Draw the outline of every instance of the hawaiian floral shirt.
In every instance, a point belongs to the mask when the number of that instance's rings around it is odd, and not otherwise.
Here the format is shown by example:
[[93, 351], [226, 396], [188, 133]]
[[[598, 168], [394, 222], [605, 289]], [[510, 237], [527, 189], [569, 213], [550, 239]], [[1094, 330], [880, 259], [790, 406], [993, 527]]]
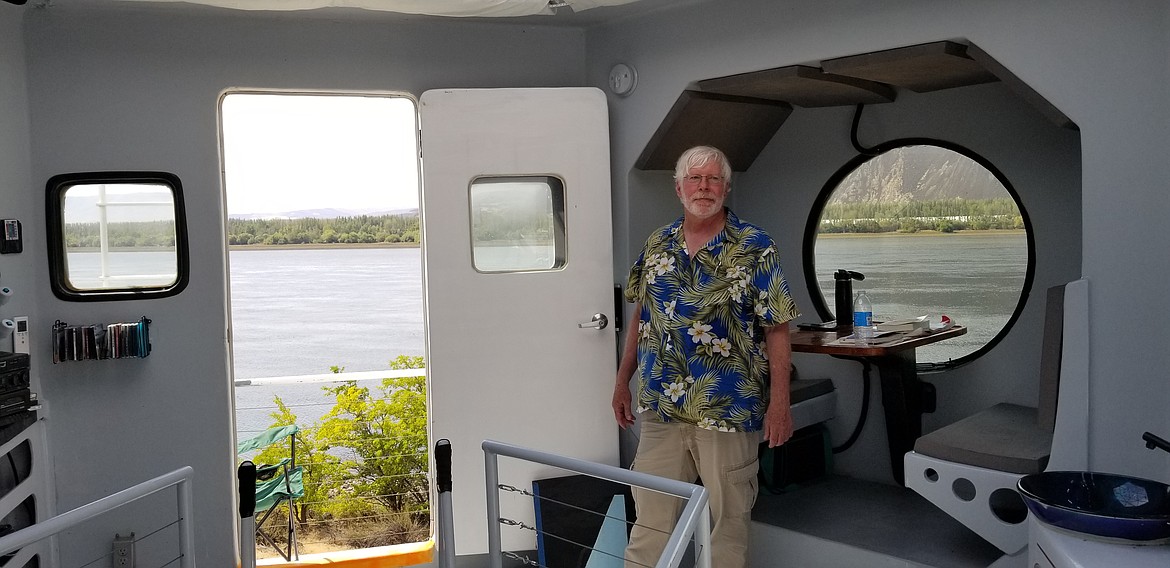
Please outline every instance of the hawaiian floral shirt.
[[681, 218], [651, 235], [631, 271], [625, 296], [628, 301], [641, 303], [637, 350], [637, 374], [641, 379], [637, 407], [638, 413], [653, 412], [663, 421], [680, 421], [719, 431], [759, 431], [766, 407], [769, 378], [763, 328], [790, 321], [799, 315], [781, 268], [775, 243], [761, 228], [741, 221], [728, 209], [723, 231], [691, 258], [686, 251]]

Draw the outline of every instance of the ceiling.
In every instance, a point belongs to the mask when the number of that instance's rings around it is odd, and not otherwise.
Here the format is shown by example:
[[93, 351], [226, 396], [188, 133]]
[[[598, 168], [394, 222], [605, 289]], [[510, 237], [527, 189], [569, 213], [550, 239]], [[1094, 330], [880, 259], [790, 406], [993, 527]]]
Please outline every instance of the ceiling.
[[[662, 9], [709, 2], [715, 0], [608, 0], [629, 2], [621, 5], [600, 5], [575, 12], [571, 6], [574, 0], [550, 0], [549, 5], [567, 4], [570, 6], [554, 8], [545, 14], [501, 17], [422, 15], [418, 13], [400, 13], [356, 7], [365, 4], [376, 4], [381, 0], [234, 0], [238, 3], [258, 5], [287, 2], [300, 5], [311, 4], [323, 4], [329, 7], [297, 10], [273, 10], [255, 9], [239, 10], [203, 3], [226, 4], [233, 0], [28, 0], [28, 6], [58, 10], [134, 10], [148, 9], [180, 14], [241, 12], [279, 14], [282, 18], [343, 20], [352, 19], [387, 21], [426, 18], [454, 19], [465, 21], [550, 26], [587, 27], [654, 12]], [[438, 0], [403, 0], [408, 7], [416, 7]], [[484, 0], [489, 6], [507, 4], [513, 0]], [[590, 4], [601, 4], [607, 0], [575, 0]], [[470, 4], [470, 0], [461, 0], [460, 5]]]

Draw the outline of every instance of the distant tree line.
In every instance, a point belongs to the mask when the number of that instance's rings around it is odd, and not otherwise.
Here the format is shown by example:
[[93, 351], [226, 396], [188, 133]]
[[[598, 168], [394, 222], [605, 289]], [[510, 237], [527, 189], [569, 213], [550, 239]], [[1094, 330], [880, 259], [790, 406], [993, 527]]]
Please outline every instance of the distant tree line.
[[[1015, 202], [1009, 199], [962, 200], [963, 199], [899, 202], [880, 202], [874, 201], [827, 204], [821, 218], [820, 233], [859, 233], [939, 231], [1023, 229], [1023, 218]], [[230, 245], [287, 245], [308, 244], [419, 243], [419, 219], [416, 213], [403, 215], [360, 216], [325, 219], [228, 219], [228, 241]], [[551, 219], [543, 214], [520, 218], [482, 213], [476, 219], [473, 236], [477, 242], [494, 241], [546, 241], [553, 239]], [[109, 246], [115, 248], [175, 247], [175, 223], [171, 221], [107, 223]], [[96, 248], [100, 246], [99, 222], [68, 223], [64, 228], [67, 248]]]
[[995, 230], [1024, 229], [1023, 218], [1014, 200], [1002, 199], [970, 200], [958, 199], [900, 202], [879, 202], [875, 201], [827, 204], [822, 215], [819, 233], [868, 233], [897, 232], [910, 233], [926, 230], [935, 230], [948, 233], [963, 230]]
[[[143, 222], [116, 222], [107, 224], [107, 234], [108, 246], [112, 248], [156, 248], [175, 247], [175, 221], [159, 221]], [[65, 228], [65, 247], [70, 248], [97, 248], [101, 247], [100, 228], [98, 221], [84, 223], [66, 223]]]
[[[416, 243], [420, 241], [419, 218], [417, 214], [360, 216], [324, 219], [312, 218], [290, 219], [228, 219], [227, 236], [229, 245], [288, 245], [311, 244], [402, 243]], [[551, 218], [546, 215], [525, 215], [517, 217], [496, 213], [481, 213], [476, 219], [473, 236], [477, 242], [494, 241], [550, 241], [553, 233]], [[116, 222], [107, 224], [109, 246], [118, 248], [175, 247], [175, 223], [171, 221], [146, 222]], [[66, 246], [70, 248], [98, 248], [100, 244], [99, 222], [68, 223], [65, 228]]]
[[506, 212], [502, 211], [481, 210], [473, 217], [473, 240], [478, 243], [491, 242], [535, 242], [544, 243], [551, 242], [554, 238], [552, 220], [551, 216], [537, 212], [530, 212], [518, 214], [511, 211]]
[[322, 244], [387, 243], [419, 243], [419, 217], [415, 214], [402, 215], [360, 216], [325, 219], [308, 218], [298, 219], [228, 219], [228, 241], [230, 245], [277, 245]]

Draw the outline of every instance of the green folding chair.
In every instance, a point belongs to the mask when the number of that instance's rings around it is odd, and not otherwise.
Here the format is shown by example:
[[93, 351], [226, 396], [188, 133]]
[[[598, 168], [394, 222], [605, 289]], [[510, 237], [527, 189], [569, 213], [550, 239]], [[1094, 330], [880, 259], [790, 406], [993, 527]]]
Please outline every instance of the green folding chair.
[[[237, 446], [237, 454], [259, 450], [283, 441], [287, 438], [290, 442], [290, 456], [270, 465], [256, 464], [256, 512], [263, 511], [262, 515], [255, 523], [257, 537], [271, 546], [287, 561], [299, 560], [299, 552], [296, 540], [296, 526], [293, 503], [304, 496], [303, 473], [301, 466], [296, 465], [296, 434], [299, 428], [295, 425], [273, 427], [252, 438], [239, 442]], [[274, 537], [264, 530], [264, 524], [282, 504], [287, 505], [288, 514], [287, 523], [287, 545], [283, 550]]]

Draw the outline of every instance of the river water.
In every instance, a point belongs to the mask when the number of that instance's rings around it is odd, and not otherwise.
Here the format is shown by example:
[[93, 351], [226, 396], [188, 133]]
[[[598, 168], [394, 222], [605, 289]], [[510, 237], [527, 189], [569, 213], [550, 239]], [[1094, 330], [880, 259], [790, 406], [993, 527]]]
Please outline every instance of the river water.
[[[335, 249], [236, 250], [230, 252], [234, 366], [236, 379], [327, 373], [335, 365], [350, 371], [385, 370], [397, 355], [424, 355], [420, 249], [416, 248], [341, 248]], [[1017, 302], [1027, 263], [1026, 237], [1021, 233], [958, 234], [949, 235], [835, 236], [818, 238], [816, 253], [817, 276], [832, 310], [833, 270], [844, 268], [865, 274], [864, 282], [854, 282], [854, 291], [866, 290], [874, 304], [875, 318], [884, 319], [929, 315], [935, 323], [943, 313], [969, 328], [969, 334], [918, 350], [918, 361], [943, 361], [973, 352], [994, 336], [1005, 324]], [[294, 407], [301, 424], [307, 425], [329, 409], [328, 400], [318, 385], [237, 386], [237, 431], [247, 437], [269, 426], [275, 394]], [[805, 321], [817, 319], [812, 306], [800, 306]], [[782, 259], [786, 266], [795, 266], [799, 259]], [[804, 286], [802, 281], [791, 281], [793, 287]]]
[[[842, 268], [862, 273], [866, 280], [853, 282], [854, 293], [865, 290], [873, 303], [875, 319], [886, 320], [927, 315], [937, 324], [944, 313], [957, 323], [968, 327], [968, 333], [959, 337], [919, 348], [916, 353], [917, 362], [943, 362], [972, 353], [993, 338], [1008, 321], [1019, 299], [1028, 262], [1026, 235], [1022, 232], [985, 233], [962, 232], [953, 234], [838, 236], [819, 237], [816, 246], [816, 274], [829, 309], [833, 309], [833, 271]], [[812, 307], [800, 306], [809, 319], [815, 319]], [[794, 287], [803, 284], [790, 282]]]
[[[346, 371], [388, 370], [390, 361], [400, 355], [420, 356], [424, 355], [421, 259], [419, 248], [340, 248], [332, 249], [232, 250], [230, 256], [234, 378], [243, 379], [329, 373], [331, 365], [344, 367]], [[307, 426], [332, 406], [319, 385], [292, 385], [236, 386], [237, 431], [241, 438], [252, 436], [272, 423], [273, 398], [277, 395], [297, 413], [299, 425]], [[373, 388], [376, 382], [362, 383]]]

